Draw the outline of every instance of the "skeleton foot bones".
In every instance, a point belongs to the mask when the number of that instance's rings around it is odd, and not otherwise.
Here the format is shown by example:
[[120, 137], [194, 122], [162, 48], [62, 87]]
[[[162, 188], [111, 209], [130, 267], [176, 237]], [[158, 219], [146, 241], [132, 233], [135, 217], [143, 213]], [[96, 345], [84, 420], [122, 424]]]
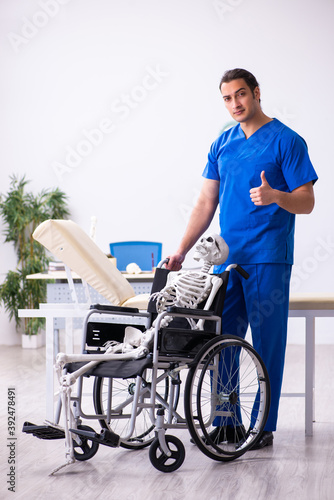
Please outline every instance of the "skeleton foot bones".
[[[212, 304], [214, 298], [222, 283], [221, 278], [209, 274], [212, 265], [219, 265], [224, 263], [228, 257], [229, 249], [223, 238], [215, 234], [210, 234], [201, 238], [195, 247], [194, 260], [203, 260], [202, 268], [197, 270], [170, 272], [168, 276], [166, 286], [160, 291], [150, 296], [156, 303], [157, 314], [164, 312], [170, 306], [194, 309], [202, 302], [206, 300], [204, 309], [208, 310]], [[114, 359], [137, 359], [146, 355], [152, 346], [155, 328], [155, 322], [153, 322], [152, 327], [144, 332], [133, 327], [126, 327], [123, 342], [119, 344], [112, 340], [105, 344], [106, 350], [103, 356], [103, 361]], [[65, 362], [73, 361], [73, 356], [67, 356], [60, 353], [57, 357], [57, 364], [64, 366]], [[203, 327], [203, 320], [196, 322], [192, 319], [188, 319], [192, 329], [199, 329]], [[93, 355], [88, 357], [91, 361], [90, 368], [101, 360], [101, 355]], [[170, 316], [165, 316], [161, 323], [161, 327], [166, 327], [172, 319]], [[87, 361], [88, 355], [80, 355], [84, 357]], [[72, 375], [68, 374], [69, 380]], [[79, 361], [78, 356], [75, 361]]]

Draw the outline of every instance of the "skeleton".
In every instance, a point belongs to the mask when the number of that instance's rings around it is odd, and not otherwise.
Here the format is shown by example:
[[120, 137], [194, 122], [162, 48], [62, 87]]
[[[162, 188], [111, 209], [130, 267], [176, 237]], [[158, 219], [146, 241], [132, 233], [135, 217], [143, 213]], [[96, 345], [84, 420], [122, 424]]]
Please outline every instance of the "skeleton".
[[[166, 286], [160, 291], [151, 295], [151, 299], [156, 301], [156, 310], [158, 314], [166, 311], [168, 307], [173, 306], [194, 309], [202, 302], [206, 300], [204, 309], [208, 310], [212, 304], [214, 298], [222, 283], [222, 279], [218, 277], [209, 274], [210, 268], [214, 265], [222, 264], [227, 258], [229, 251], [228, 247], [223, 238], [215, 234], [211, 234], [201, 238], [195, 248], [195, 252], [194, 259], [198, 261], [202, 259], [204, 262], [200, 271], [185, 271], [171, 272], [168, 276]], [[118, 344], [109, 341], [106, 346], [109, 353], [131, 353], [134, 349], [138, 350], [133, 355], [143, 356], [147, 353], [152, 345], [156, 322], [153, 322], [152, 327], [143, 333], [139, 330], [133, 327], [126, 327], [124, 341], [125, 342]], [[203, 326], [204, 319], [197, 322], [189, 317], [187, 319], [192, 329], [201, 329]], [[161, 327], [166, 327], [172, 321], [172, 317], [166, 316], [161, 323]]]
[[[171, 306], [194, 309], [206, 299], [204, 310], [209, 310], [216, 294], [222, 283], [222, 279], [217, 276], [213, 276], [208, 273], [213, 265], [219, 265], [227, 260], [229, 249], [223, 238], [216, 234], [210, 234], [201, 238], [195, 248], [194, 260], [204, 260], [202, 268], [198, 271], [194, 270], [173, 272], [169, 273], [166, 285], [162, 290], [152, 295], [151, 298], [156, 301], [156, 309], [158, 314], [165, 311]], [[156, 322], [155, 320], [151, 327], [144, 332], [131, 326], [126, 327], [123, 342], [108, 341], [105, 345], [104, 361], [114, 359], [137, 359], [146, 355], [152, 346]], [[73, 361], [70, 357], [63, 353], [59, 353], [56, 362], [56, 366], [64, 366], [65, 363]], [[193, 319], [187, 318], [192, 329], [202, 329], [204, 320], [200, 320], [196, 323]], [[172, 320], [172, 316], [165, 316], [159, 326], [166, 327]], [[87, 355], [76, 355], [76, 361], [82, 361], [87, 360]], [[89, 364], [90, 369], [101, 360], [101, 356], [97, 355], [98, 361], [92, 360]]]
[[[198, 261], [202, 259], [204, 262], [200, 270], [181, 271], [169, 273], [166, 286], [160, 291], [150, 297], [156, 301], [156, 309], [158, 314], [166, 311], [169, 306], [174, 306], [193, 309], [200, 303], [206, 300], [204, 309], [208, 310], [212, 304], [215, 296], [222, 283], [222, 278], [208, 274], [213, 265], [221, 265], [228, 257], [229, 249], [223, 238], [215, 234], [211, 234], [201, 238], [195, 248], [194, 259]], [[133, 327], [126, 327], [123, 343], [108, 342], [105, 346], [106, 350], [104, 354], [93, 354], [67, 355], [63, 353], [58, 353], [55, 366], [59, 381], [61, 398], [65, 416], [64, 432], [65, 430], [66, 464], [53, 471], [55, 472], [64, 466], [74, 462], [73, 442], [70, 428], [75, 426], [74, 419], [70, 407], [71, 387], [79, 377], [102, 361], [108, 361], [118, 359], [137, 359], [146, 355], [152, 346], [156, 324], [156, 320], [149, 329], [144, 332]], [[63, 369], [66, 363], [84, 361], [85, 365], [72, 373], [63, 373]], [[202, 329], [204, 320], [195, 321], [188, 319], [192, 329]], [[166, 327], [172, 320], [171, 316], [166, 315], [160, 322], [160, 327]]]

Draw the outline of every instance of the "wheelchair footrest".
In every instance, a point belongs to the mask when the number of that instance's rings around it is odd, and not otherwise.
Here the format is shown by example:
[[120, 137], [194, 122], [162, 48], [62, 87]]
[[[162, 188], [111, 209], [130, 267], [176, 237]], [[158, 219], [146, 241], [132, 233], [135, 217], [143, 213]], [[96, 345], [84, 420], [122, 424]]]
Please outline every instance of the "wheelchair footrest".
[[89, 431], [78, 429], [68, 429], [73, 433], [83, 437], [85, 437], [92, 441], [96, 442], [102, 445], [108, 446], [114, 448], [119, 447], [120, 443], [120, 436], [111, 431], [107, 429], [102, 429], [99, 435], [94, 431]]
[[24, 422], [23, 426], [22, 431], [26, 433], [31, 434], [40, 439], [52, 440], [55, 439], [65, 439], [65, 434], [63, 430], [55, 428], [51, 426], [47, 425], [36, 425], [29, 422]]

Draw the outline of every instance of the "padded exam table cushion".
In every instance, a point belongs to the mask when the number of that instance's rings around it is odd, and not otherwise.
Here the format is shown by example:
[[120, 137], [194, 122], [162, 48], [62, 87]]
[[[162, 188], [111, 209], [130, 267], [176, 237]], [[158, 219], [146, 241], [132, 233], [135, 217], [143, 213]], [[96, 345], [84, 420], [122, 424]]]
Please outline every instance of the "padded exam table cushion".
[[70, 220], [51, 220], [43, 221], [36, 229], [33, 234], [34, 239], [40, 243], [104, 297], [113, 305], [118, 306], [136, 307], [139, 309], [146, 309], [148, 304], [149, 294], [136, 295], [132, 287], [122, 274], [94, 242], [77, 224]]

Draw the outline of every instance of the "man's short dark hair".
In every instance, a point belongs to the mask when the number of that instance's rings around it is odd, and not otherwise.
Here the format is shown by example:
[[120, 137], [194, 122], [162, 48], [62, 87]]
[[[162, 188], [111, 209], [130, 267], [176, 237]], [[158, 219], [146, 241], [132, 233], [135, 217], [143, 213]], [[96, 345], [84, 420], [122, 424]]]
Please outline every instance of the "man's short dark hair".
[[224, 83], [228, 83], [234, 80], [239, 79], [243, 79], [246, 83], [254, 95], [254, 91], [256, 87], [259, 87], [259, 84], [256, 79], [254, 75], [248, 71], [244, 69], [238, 68], [230, 70], [227, 70], [222, 77], [219, 86], [220, 91], [221, 89], [221, 85]]

